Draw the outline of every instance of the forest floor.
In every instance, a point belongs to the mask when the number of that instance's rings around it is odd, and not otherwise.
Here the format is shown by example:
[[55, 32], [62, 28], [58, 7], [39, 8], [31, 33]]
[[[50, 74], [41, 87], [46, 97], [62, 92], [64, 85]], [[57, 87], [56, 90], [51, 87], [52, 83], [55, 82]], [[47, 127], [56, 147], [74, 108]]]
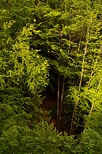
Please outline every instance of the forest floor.
[[[56, 99], [52, 98], [48, 96], [45, 96], [47, 97], [43, 100], [41, 106], [40, 104], [41, 108], [42, 108], [47, 111], [49, 111], [47, 112], [51, 111], [51, 113], [46, 115], [45, 118], [45, 119], [49, 117], [50, 117], [50, 121], [49, 119], [48, 123], [49, 124], [53, 123], [54, 124], [54, 128], [56, 128], [56, 119], [52, 112], [54, 111], [52, 111], [53, 109], [56, 113]], [[54, 108], [55, 106], [55, 110]]]
[[[48, 124], [54, 123], [52, 124], [54, 124], [54, 128], [56, 128], [56, 118], [57, 114], [56, 113], [57, 108], [56, 105], [57, 107], [57, 102], [55, 98], [52, 98], [48, 96], [45, 96], [47, 97], [43, 100], [41, 106], [40, 104], [41, 108], [42, 108], [47, 111], [49, 111], [47, 112], [51, 111], [51, 113], [46, 115], [44, 119], [46, 120], [49, 116], [50, 118], [49, 122], [48, 120]], [[68, 127], [67, 129], [66, 127], [62, 129], [61, 128], [60, 132], [64, 132], [64, 131], [69, 135]]]

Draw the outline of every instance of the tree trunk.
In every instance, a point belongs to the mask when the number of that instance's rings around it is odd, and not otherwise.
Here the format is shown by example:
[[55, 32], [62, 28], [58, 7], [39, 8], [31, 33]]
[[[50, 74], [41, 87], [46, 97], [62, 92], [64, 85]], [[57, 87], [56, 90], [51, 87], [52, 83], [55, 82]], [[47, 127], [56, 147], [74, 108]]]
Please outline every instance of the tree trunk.
[[[59, 132], [60, 128], [60, 118], [59, 120], [60, 116], [60, 74], [58, 74], [58, 84], [57, 97], [57, 129]], [[62, 37], [62, 33], [60, 28], [60, 34], [59, 32], [60, 36], [60, 49], [62, 46], [62, 41], [61, 43]], [[59, 60], [59, 65], [60, 67], [60, 63], [61, 55], [60, 53]]]
[[58, 74], [58, 84], [57, 97], [57, 129], [59, 133], [59, 114], [60, 104], [59, 99], [60, 87], [60, 74]]
[[[89, 119], [90, 115], [91, 116], [93, 108], [94, 108], [94, 103], [93, 103], [89, 113], [89, 115], [88, 119]], [[96, 94], [98, 90], [101, 83], [102, 78], [101, 78], [97, 87], [96, 92]], [[87, 122], [89, 121], [87, 119], [84, 129], [85, 131], [87, 127]]]
[[[61, 100], [60, 107], [60, 111], [59, 124], [60, 125], [61, 125], [62, 112], [63, 101], [64, 93], [65, 81], [65, 76], [63, 76], [63, 84], [62, 89]], [[60, 126], [59, 126], [59, 127], [60, 127]]]
[[[81, 79], [80, 77], [79, 89], [78, 98], [79, 96], [79, 95], [81, 87], [82, 81], [84, 70], [85, 57], [86, 55], [88, 42], [88, 38], [86, 38], [86, 43], [84, 53], [82, 66]], [[70, 136], [72, 133], [73, 125], [74, 117], [76, 110], [76, 109], [78, 105], [78, 100], [76, 100], [73, 112], [71, 121], [70, 132]], [[88, 36], [89, 38], [89, 32], [87, 32]]]

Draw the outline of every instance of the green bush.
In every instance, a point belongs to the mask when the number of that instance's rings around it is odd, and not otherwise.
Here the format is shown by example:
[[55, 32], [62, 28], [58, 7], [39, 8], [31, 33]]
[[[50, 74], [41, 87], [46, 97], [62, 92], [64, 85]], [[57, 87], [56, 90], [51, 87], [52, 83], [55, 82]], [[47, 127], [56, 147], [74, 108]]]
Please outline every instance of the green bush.
[[88, 154], [102, 154], [102, 136], [97, 132], [92, 129], [88, 128], [89, 129], [86, 129], [83, 133], [81, 137], [82, 137], [79, 142], [81, 142], [79, 144], [81, 147], [82, 153], [85, 154], [83, 153]]

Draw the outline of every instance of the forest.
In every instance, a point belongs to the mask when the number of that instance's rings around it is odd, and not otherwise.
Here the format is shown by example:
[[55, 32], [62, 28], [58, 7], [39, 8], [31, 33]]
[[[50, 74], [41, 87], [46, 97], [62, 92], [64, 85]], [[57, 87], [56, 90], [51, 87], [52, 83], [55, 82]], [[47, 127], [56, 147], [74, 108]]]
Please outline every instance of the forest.
[[0, 0], [0, 154], [102, 154], [102, 1], [100, 0]]

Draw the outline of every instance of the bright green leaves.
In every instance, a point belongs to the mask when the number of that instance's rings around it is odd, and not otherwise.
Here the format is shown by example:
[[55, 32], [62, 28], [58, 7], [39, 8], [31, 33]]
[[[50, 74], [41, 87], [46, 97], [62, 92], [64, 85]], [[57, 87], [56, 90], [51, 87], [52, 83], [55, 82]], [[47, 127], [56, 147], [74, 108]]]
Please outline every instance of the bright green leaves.
[[48, 73], [47, 69], [48, 65], [48, 61], [38, 54], [38, 51], [40, 50], [30, 50], [29, 41], [29, 37], [31, 37], [33, 31], [34, 32], [37, 34], [39, 34], [39, 33], [38, 29], [37, 32], [33, 26], [34, 25], [30, 25], [27, 29], [25, 26], [21, 32], [21, 33], [16, 41], [16, 42], [13, 46], [13, 50], [16, 52], [13, 52], [11, 56], [12, 56], [13, 59], [15, 64], [14, 66], [16, 73], [16, 74], [21, 76], [26, 74], [27, 78], [26, 83], [30, 89], [33, 93], [36, 93], [36, 90], [40, 92], [39, 93], [43, 90], [41, 90], [42, 88], [40, 87], [45, 87], [47, 84], [47, 79]]
[[[68, 137], [65, 133], [65, 136], [56, 136], [56, 133], [52, 126], [48, 126], [48, 124], [43, 122], [32, 131], [28, 129], [28, 125], [34, 125], [43, 112], [38, 107], [41, 102], [41, 95], [43, 91], [48, 84], [50, 78], [50, 86], [55, 88], [55, 93], [57, 93], [57, 76], [61, 76], [59, 81], [60, 89], [59, 93], [61, 97], [59, 99], [62, 105], [62, 121], [63, 125], [69, 128], [72, 123], [72, 133], [80, 133], [85, 125], [85, 120], [89, 119], [86, 126], [94, 129], [101, 134], [101, 127], [102, 103], [102, 84], [100, 81], [102, 78], [102, 46], [102, 38], [101, 31], [102, 27], [101, 22], [101, 2], [82, 1], [72, 0], [71, 1], [65, 0], [56, 1], [52, 0], [45, 1], [43, 0], [39, 1], [19, 0], [8, 0], [2, 1], [0, 3], [1, 4], [0, 17], [1, 21], [0, 26], [0, 38], [1, 42], [0, 47], [0, 92], [0, 132], [2, 136], [1, 140], [3, 144], [1, 149], [5, 153], [41, 153], [50, 153], [48, 152], [57, 153], [61, 153], [59, 147], [60, 145], [64, 153], [76, 153], [87, 152], [86, 146], [91, 153], [90, 149], [95, 145], [93, 141], [88, 142], [88, 140], [83, 141], [80, 145], [76, 146], [76, 140], [74, 143], [73, 137]], [[83, 138], [87, 138], [87, 134], [92, 134], [91, 130], [87, 131]], [[99, 137], [94, 131], [92, 135], [98, 139]], [[23, 128], [27, 135], [24, 135]], [[49, 74], [49, 67], [50, 69], [50, 77]], [[75, 110], [74, 114], [71, 113]], [[71, 123], [71, 118], [73, 119]], [[12, 139], [14, 135], [14, 140]]]
[[13, 23], [14, 25], [15, 21], [13, 20], [5, 23], [4, 24], [3, 26], [4, 30], [5, 30], [11, 27]]
[[56, 10], [57, 11], [53, 10], [51, 12], [50, 10], [50, 14], [49, 12], [46, 16], [51, 18], [55, 17], [53, 18], [58, 18], [56, 17], [61, 15], [61, 12], [59, 12]]
[[[30, 49], [30, 39], [32, 38], [32, 34], [35, 33], [35, 35], [40, 35], [41, 30], [36, 30], [36, 29], [33, 24], [28, 23], [28, 24], [21, 29], [17, 29], [15, 37], [14, 38], [12, 34], [13, 30], [13, 27], [16, 22], [12, 20], [4, 23], [2, 29], [5, 28], [2, 32], [0, 36], [2, 40], [1, 44], [0, 57], [0, 65], [1, 70], [0, 79], [1, 84], [0, 91], [0, 132], [1, 136], [7, 136], [1, 139], [3, 139], [3, 150], [9, 152], [8, 147], [14, 144], [15, 144], [13, 148], [17, 147], [16, 143], [18, 142], [18, 137], [16, 142], [16, 135], [14, 135], [15, 139], [12, 141], [7, 145], [6, 145], [6, 141], [10, 140], [10, 135], [11, 131], [16, 133], [20, 135], [22, 133], [18, 131], [18, 126], [20, 130], [22, 126], [23, 127], [27, 127], [32, 124], [33, 125], [35, 125], [38, 117], [39, 119], [38, 113], [40, 114], [44, 112], [39, 109], [38, 110], [38, 105], [41, 104], [41, 94], [48, 83], [48, 60], [47, 60], [39, 54], [40, 50], [36, 49]], [[12, 150], [11, 148], [11, 152], [12, 154]], [[6, 147], [4, 146], [7, 146], [7, 150]]]

